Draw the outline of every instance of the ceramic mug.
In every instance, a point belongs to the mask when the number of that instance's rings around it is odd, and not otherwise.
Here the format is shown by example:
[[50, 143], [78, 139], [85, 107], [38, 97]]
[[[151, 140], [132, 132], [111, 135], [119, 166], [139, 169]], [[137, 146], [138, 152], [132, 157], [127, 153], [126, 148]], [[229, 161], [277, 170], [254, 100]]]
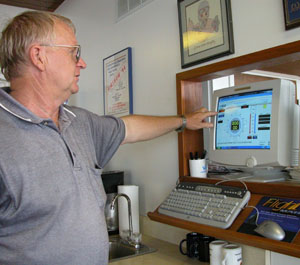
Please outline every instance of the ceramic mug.
[[211, 242], [216, 239], [214, 238], [209, 236], [203, 235], [200, 234], [199, 249], [199, 260], [203, 262], [208, 262], [210, 261], [209, 250], [209, 246], [210, 242]]
[[215, 240], [211, 242], [210, 241], [209, 247], [210, 261], [210, 265], [220, 265], [222, 262], [222, 247], [227, 244], [228, 244], [228, 242], [221, 240]]
[[222, 265], [241, 265], [242, 263], [242, 247], [234, 244], [227, 244], [222, 247]]
[[[197, 258], [199, 257], [199, 253], [200, 239], [201, 234], [195, 232], [191, 232], [186, 235], [186, 239], [184, 239], [180, 242], [179, 247], [180, 252], [184, 255], [186, 255], [191, 258]], [[186, 252], [183, 251], [182, 246], [185, 241], [186, 243]]]
[[207, 176], [207, 160], [205, 159], [195, 159], [193, 160], [189, 160], [189, 164], [190, 174], [191, 177], [206, 178]]

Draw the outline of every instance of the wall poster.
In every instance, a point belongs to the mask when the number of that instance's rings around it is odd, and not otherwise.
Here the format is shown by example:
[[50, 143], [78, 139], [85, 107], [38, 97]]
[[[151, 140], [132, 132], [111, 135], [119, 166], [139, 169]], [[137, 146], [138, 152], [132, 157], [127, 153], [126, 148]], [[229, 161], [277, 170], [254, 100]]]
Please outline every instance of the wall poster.
[[133, 113], [132, 98], [132, 52], [130, 46], [108, 57], [103, 60], [103, 81], [104, 103], [104, 115], [112, 115], [118, 117], [128, 115]]

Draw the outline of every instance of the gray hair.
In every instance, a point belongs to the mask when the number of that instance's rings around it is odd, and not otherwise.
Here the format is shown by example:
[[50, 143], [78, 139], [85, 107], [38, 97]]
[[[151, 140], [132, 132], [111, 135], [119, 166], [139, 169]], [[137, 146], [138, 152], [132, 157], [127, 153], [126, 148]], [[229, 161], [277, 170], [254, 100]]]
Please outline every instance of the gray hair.
[[13, 78], [20, 76], [20, 66], [26, 63], [28, 57], [26, 54], [31, 44], [35, 42], [51, 42], [55, 37], [54, 30], [54, 26], [57, 21], [63, 22], [71, 28], [75, 34], [76, 30], [74, 25], [71, 20], [63, 16], [54, 13], [39, 11], [26, 11], [10, 20], [9, 22], [3, 30], [0, 41], [0, 65], [1, 71], [5, 78], [9, 81]]

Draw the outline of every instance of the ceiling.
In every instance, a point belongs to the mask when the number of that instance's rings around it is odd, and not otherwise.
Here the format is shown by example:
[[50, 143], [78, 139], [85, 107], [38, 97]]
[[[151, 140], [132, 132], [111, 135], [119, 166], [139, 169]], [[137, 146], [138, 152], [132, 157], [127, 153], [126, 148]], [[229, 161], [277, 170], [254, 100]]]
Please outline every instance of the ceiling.
[[0, 0], [0, 4], [8, 5], [13, 6], [31, 9], [44, 11], [48, 11], [52, 12], [56, 10], [61, 3], [65, 1], [63, 0]]

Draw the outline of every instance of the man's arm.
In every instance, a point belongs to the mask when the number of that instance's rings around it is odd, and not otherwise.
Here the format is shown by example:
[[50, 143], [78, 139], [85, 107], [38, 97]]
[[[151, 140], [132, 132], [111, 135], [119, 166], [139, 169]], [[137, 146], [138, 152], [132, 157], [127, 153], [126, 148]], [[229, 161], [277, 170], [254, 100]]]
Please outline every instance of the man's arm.
[[[148, 140], [155, 138], [170, 132], [182, 126], [183, 120], [181, 116], [154, 116], [132, 115], [122, 117], [123, 122], [124, 121], [126, 129], [126, 133], [125, 138], [122, 144], [127, 143], [131, 143]], [[211, 116], [215, 116], [217, 112], [209, 112], [206, 108], [202, 108], [195, 112], [185, 115], [186, 119], [186, 128], [191, 130], [195, 130], [203, 128], [210, 128], [214, 125], [205, 121], [205, 119]]]

